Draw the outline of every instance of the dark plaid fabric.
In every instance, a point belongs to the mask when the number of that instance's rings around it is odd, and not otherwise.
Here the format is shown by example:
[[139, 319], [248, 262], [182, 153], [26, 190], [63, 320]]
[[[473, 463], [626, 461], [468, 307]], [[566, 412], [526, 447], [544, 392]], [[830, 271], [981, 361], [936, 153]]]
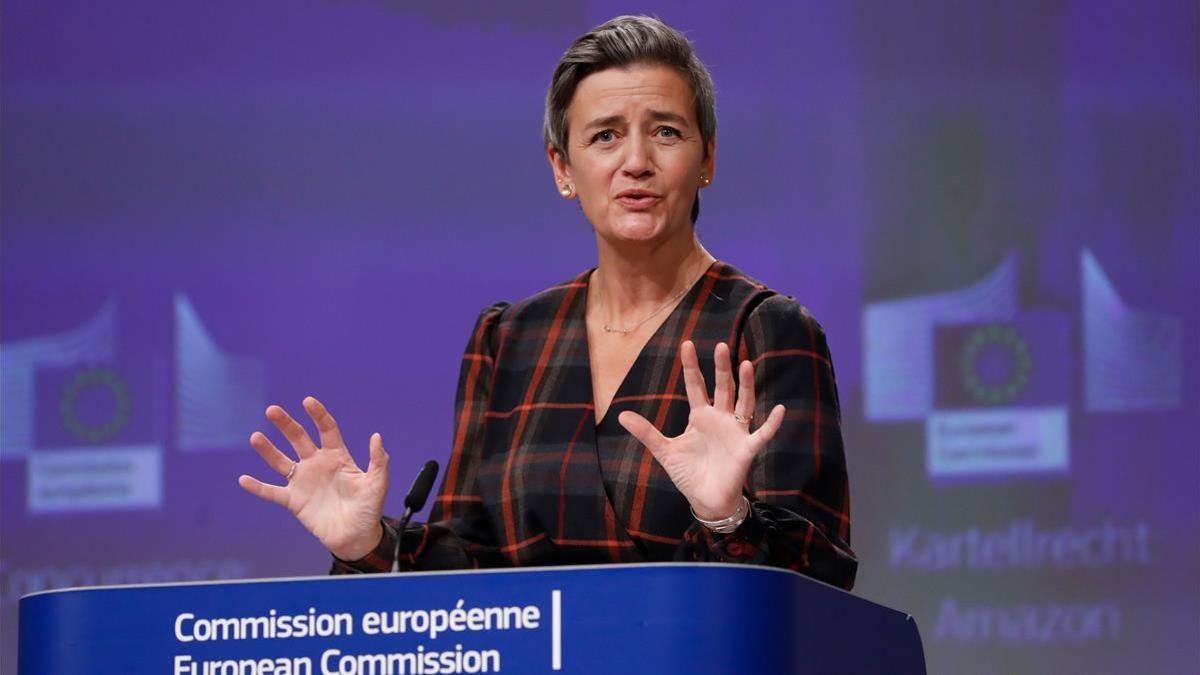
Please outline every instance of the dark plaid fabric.
[[[850, 546], [849, 496], [834, 372], [822, 327], [794, 299], [775, 293], [731, 266], [717, 262], [694, 285], [638, 356], [601, 421], [594, 419], [584, 305], [590, 271], [512, 306], [503, 302], [483, 310], [465, 352], [458, 387], [453, 450], [428, 524], [412, 525], [404, 537], [399, 560], [405, 570], [658, 561], [714, 561], [774, 565], [798, 571], [849, 590], [858, 565]], [[670, 437], [683, 432], [690, 414], [678, 352], [684, 339], [694, 340], [711, 394], [713, 383], [712, 349], [720, 340], [736, 346], [738, 359], [752, 359], [756, 370], [756, 419], [761, 421], [776, 403], [788, 408], [781, 429], [755, 461], [744, 490], [752, 504], [751, 515], [734, 534], [716, 535], [694, 521], [686, 501], [648, 451], [615, 421], [625, 409], [639, 412]], [[385, 535], [376, 550], [357, 562], [334, 561], [333, 573], [388, 571], [392, 564], [397, 522], [385, 517]]]

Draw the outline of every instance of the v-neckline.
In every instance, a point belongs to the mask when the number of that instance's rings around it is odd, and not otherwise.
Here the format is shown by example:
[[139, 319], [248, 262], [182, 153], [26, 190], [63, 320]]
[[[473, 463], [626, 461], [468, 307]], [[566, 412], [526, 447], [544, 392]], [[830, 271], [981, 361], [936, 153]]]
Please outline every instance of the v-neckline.
[[582, 323], [584, 339], [584, 353], [587, 376], [586, 388], [591, 402], [590, 411], [594, 430], [599, 431], [613, 409], [613, 404], [621, 396], [631, 376], [643, 361], [647, 349], [669, 325], [678, 320], [679, 309], [692, 300], [704, 281], [716, 267], [723, 264], [720, 260], [715, 259], [693, 283], [641, 347], [619, 382], [610, 400], [603, 417], [596, 418], [596, 405], [591, 356], [592, 347], [587, 324], [587, 316], [588, 302], [591, 279], [597, 268], [593, 267], [583, 274], [583, 299], [580, 304], [581, 310], [580, 319]]

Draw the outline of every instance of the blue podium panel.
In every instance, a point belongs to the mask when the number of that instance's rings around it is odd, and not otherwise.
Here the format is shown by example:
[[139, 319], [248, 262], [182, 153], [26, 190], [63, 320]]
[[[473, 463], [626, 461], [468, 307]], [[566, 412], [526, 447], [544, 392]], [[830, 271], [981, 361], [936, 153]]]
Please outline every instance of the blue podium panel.
[[166, 673], [183, 675], [272, 674], [399, 675], [445, 673], [822, 673], [924, 673], [923, 654], [915, 622], [910, 617], [795, 573], [773, 568], [716, 564], [647, 564], [375, 575], [73, 589], [33, 594], [20, 600], [19, 659], [21, 675], [100, 675]]

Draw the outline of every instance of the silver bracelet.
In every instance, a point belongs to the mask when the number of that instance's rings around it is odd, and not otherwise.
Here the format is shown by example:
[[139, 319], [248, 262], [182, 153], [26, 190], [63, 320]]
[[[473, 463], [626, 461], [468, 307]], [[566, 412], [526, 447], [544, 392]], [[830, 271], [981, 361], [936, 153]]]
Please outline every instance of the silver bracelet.
[[745, 521], [749, 514], [750, 506], [748, 499], [743, 495], [739, 504], [735, 511], [732, 515], [722, 519], [710, 521], [703, 519], [696, 515], [693, 508], [691, 512], [696, 521], [715, 533], [727, 534], [733, 532]]

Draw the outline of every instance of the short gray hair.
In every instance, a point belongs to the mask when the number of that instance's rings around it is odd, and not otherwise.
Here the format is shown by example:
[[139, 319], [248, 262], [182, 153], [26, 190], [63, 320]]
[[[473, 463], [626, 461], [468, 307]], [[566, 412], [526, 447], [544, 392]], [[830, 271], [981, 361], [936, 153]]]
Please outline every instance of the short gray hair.
[[[569, 162], [568, 143], [567, 109], [580, 82], [590, 74], [613, 67], [621, 67], [639, 63], [655, 63], [674, 68], [682, 74], [691, 86], [695, 111], [703, 146], [706, 154], [709, 140], [715, 136], [717, 123], [714, 89], [710, 73], [695, 53], [689, 40], [680, 32], [653, 17], [625, 15], [613, 18], [576, 39], [557, 64], [547, 93], [543, 126], [544, 143], [553, 148]], [[698, 195], [690, 217], [694, 223], [698, 217], [699, 201]]]

